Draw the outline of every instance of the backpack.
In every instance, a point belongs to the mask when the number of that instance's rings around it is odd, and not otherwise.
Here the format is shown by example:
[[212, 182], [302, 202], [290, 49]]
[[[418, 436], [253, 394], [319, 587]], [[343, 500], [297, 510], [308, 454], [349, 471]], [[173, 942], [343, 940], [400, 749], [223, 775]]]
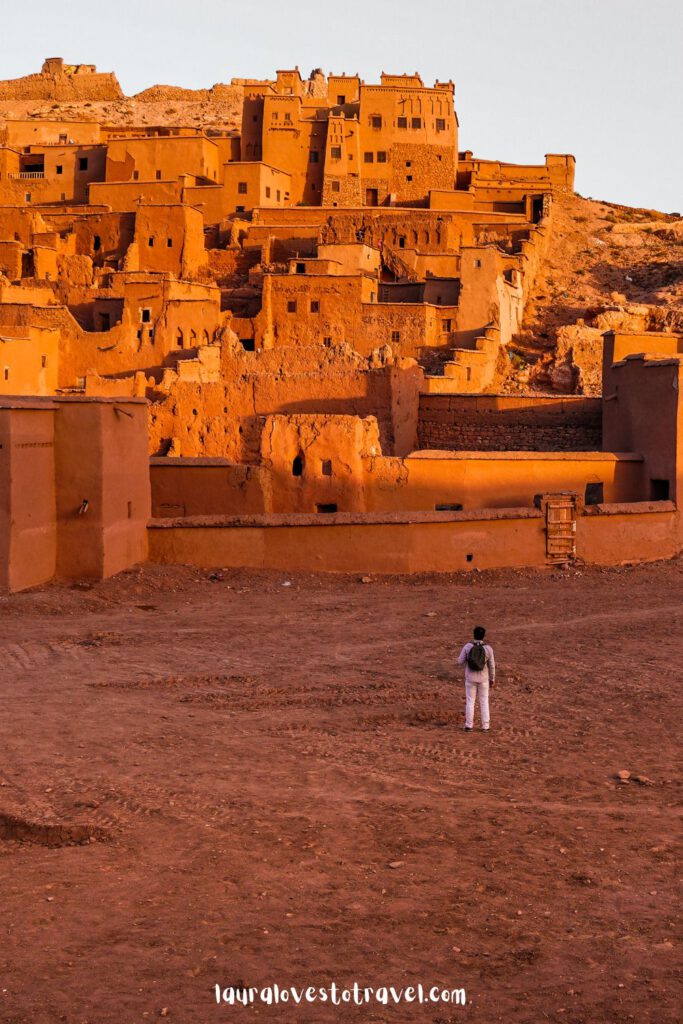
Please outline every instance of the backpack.
[[476, 672], [482, 671], [486, 665], [487, 657], [485, 647], [482, 641], [475, 641], [467, 655], [466, 662], [469, 669]]

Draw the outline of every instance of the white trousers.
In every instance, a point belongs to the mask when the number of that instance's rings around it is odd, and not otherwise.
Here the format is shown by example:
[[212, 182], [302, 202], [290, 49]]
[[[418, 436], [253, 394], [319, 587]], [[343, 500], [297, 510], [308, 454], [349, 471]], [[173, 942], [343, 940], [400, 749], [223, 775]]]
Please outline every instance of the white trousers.
[[479, 682], [465, 682], [466, 704], [465, 726], [469, 728], [473, 728], [474, 720], [475, 703], [478, 697], [482, 728], [486, 730], [490, 725], [489, 702], [489, 680]]

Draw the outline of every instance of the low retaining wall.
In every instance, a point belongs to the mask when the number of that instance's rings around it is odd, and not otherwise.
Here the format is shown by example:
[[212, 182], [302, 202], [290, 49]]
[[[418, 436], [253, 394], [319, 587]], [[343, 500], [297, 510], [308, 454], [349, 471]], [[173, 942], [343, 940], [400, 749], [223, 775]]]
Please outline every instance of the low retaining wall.
[[[395, 573], [449, 572], [472, 569], [538, 567], [546, 566], [545, 517], [536, 509], [518, 508], [461, 513], [294, 515], [272, 515], [152, 520], [149, 527], [149, 559], [156, 563], [303, 571]], [[604, 565], [671, 558], [682, 550], [680, 516], [672, 502], [597, 506], [577, 519], [577, 556], [587, 562]]]
[[493, 451], [594, 451], [601, 449], [601, 400], [578, 397], [556, 397], [475, 395], [421, 394], [419, 403], [418, 449], [433, 449]]

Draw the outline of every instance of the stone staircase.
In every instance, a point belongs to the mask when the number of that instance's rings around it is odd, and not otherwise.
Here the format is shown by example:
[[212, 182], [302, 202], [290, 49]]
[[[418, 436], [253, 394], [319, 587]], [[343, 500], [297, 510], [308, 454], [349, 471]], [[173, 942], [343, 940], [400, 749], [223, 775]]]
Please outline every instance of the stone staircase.
[[425, 376], [425, 393], [480, 393], [494, 380], [500, 347], [500, 331], [497, 327], [489, 326], [475, 339], [472, 348], [453, 348], [451, 359], [445, 362], [443, 369], [443, 376]]

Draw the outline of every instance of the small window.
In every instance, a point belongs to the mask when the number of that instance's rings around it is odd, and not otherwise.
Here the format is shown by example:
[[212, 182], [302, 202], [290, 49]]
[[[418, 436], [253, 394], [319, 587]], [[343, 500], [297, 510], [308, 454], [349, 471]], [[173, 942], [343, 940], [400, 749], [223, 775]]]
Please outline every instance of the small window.
[[405, 168], [410, 168], [412, 166], [411, 161], [406, 161], [405, 166], [407, 167]]
[[317, 300], [312, 300], [310, 304], [310, 309], [311, 313], [318, 313], [319, 311], [319, 301]]
[[148, 239], [148, 247], [154, 247], [154, 243], [155, 241], [154, 236], [150, 236]]
[[437, 118], [436, 121], [436, 129], [438, 133], [446, 130], [446, 124], [445, 119]]
[[452, 323], [451, 319], [444, 319], [442, 322], [442, 333], [450, 333], [452, 329]]
[[133, 504], [130, 500], [127, 503], [127, 516], [130, 520], [133, 516]]
[[396, 330], [392, 330], [391, 335], [391, 339], [392, 343], [399, 343], [400, 341], [400, 331]]
[[31, 193], [26, 193], [25, 196], [25, 202], [30, 204], [32, 196]]
[[10, 374], [9, 368], [5, 367], [4, 370], [4, 380], [7, 381], [9, 380]]
[[650, 483], [650, 500], [655, 501], [668, 501], [670, 497], [670, 487], [668, 479], [655, 479], [651, 478]]
[[133, 180], [137, 181], [138, 179], [139, 181], [139, 172], [138, 170], [134, 170], [133, 173]]
[[248, 183], [241, 180], [238, 184], [238, 194], [247, 194], [248, 188]]
[[371, 118], [371, 124], [372, 128], [378, 129], [382, 127], [382, 117], [378, 115], [373, 115]]
[[297, 304], [296, 300], [289, 300], [287, 303], [287, 313], [296, 313], [297, 309]]
[[340, 181], [336, 180], [333, 180], [331, 184], [332, 193], [333, 192], [337, 193], [340, 192]]
[[147, 307], [141, 309], [141, 323], [151, 323], [151, 309]]
[[294, 459], [292, 465], [292, 475], [295, 477], [300, 477], [303, 475], [304, 463], [304, 458], [303, 454], [299, 453]]
[[285, 123], [291, 123], [291, 113], [289, 112], [285, 112], [284, 117], [284, 119]]
[[156, 179], [157, 180], [161, 180], [162, 174], [161, 170], [157, 169], [155, 173]]
[[266, 198], [270, 198], [271, 196], [271, 187], [266, 185], [265, 190], [265, 194]]
[[95, 252], [100, 251], [101, 247], [101, 239], [99, 235], [94, 235], [93, 240], [93, 249]]
[[399, 248], [405, 248], [406, 244], [406, 236], [400, 236], [398, 240], [399, 246]]
[[384, 151], [378, 151], [377, 156], [377, 163], [387, 163], [387, 153]]
[[56, 174], [58, 175], [62, 175], [63, 173], [63, 164], [62, 166], [61, 164], [56, 166]]
[[475, 259], [474, 261], [474, 265], [475, 269], [480, 269], [481, 267], [481, 260], [479, 259]]
[[277, 121], [279, 118], [279, 113], [277, 112], [273, 112], [272, 116], [272, 120]]
[[412, 182], [413, 178], [413, 176], [411, 175], [407, 175], [406, 177], [406, 181], [408, 182]]
[[278, 189], [276, 193], [276, 198], [277, 202], [280, 202], [281, 197], [281, 193], [279, 189]]
[[309, 159], [311, 163], [319, 163], [319, 152], [316, 150], [311, 150], [309, 155]]
[[340, 146], [331, 146], [331, 157], [336, 160], [341, 159], [342, 154], [342, 150]]
[[407, 117], [401, 116], [397, 120], [397, 127], [401, 129], [407, 129]]
[[299, 274], [305, 274], [306, 270], [306, 266], [304, 262], [297, 262], [296, 265], [296, 273]]
[[184, 336], [183, 331], [179, 328], [177, 332], [176, 339], [176, 346], [181, 349], [184, 348]]
[[332, 477], [332, 460], [326, 459], [321, 461], [321, 472], [323, 476]]
[[332, 337], [330, 336], [324, 336], [323, 340], [323, 344], [327, 346], [331, 345], [332, 343]]
[[373, 163], [374, 161], [374, 154], [371, 152], [365, 152], [364, 155], [364, 162], [367, 163]]
[[172, 248], [173, 246], [173, 241], [171, 237], [168, 237], [167, 240], [167, 248]]
[[67, 144], [67, 135], [65, 134], [60, 134], [59, 137], [59, 144]]
[[420, 129], [422, 125], [422, 119], [419, 117], [413, 117], [411, 120], [411, 125], [412, 129]]
[[337, 512], [338, 508], [336, 503], [322, 503], [320, 504], [316, 504], [316, 509], [317, 513], [322, 514], [332, 514]]
[[47, 368], [48, 363], [47, 356], [42, 354], [41, 359], [41, 368], [43, 369]]
[[236, 212], [239, 213], [244, 213], [245, 211], [245, 206], [243, 205], [237, 205], [236, 208]]
[[80, 157], [79, 160], [79, 171], [86, 171], [88, 168], [88, 157]]
[[346, 102], [346, 96], [343, 94], [339, 94], [337, 97], [337, 105], [344, 105]]
[[586, 505], [596, 505], [604, 503], [604, 486], [602, 482], [591, 482], [586, 485], [584, 500]]

